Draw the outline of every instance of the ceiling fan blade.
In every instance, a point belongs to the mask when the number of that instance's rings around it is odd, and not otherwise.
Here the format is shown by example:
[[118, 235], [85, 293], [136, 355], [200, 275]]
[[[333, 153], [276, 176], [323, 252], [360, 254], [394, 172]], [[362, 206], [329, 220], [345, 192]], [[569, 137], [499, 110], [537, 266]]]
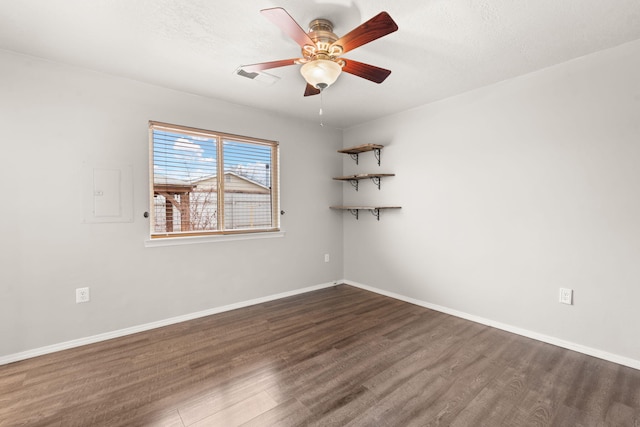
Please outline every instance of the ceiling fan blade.
[[295, 41], [301, 47], [308, 45], [315, 46], [315, 44], [309, 36], [300, 26], [288, 13], [285, 9], [278, 7], [274, 8], [264, 9], [260, 11], [263, 15], [281, 29], [286, 34]]
[[298, 58], [294, 58], [292, 59], [288, 59], [261, 63], [245, 65], [239, 67], [246, 72], [258, 72], [264, 70], [285, 66], [294, 65], [298, 62]]
[[316, 95], [320, 94], [321, 91], [318, 89], [307, 83], [304, 95], [305, 97], [308, 96]]
[[398, 30], [398, 26], [393, 20], [387, 12], [382, 12], [377, 15], [345, 35], [332, 44], [332, 46], [337, 45], [342, 46], [344, 53]]
[[390, 70], [385, 69], [367, 64], [356, 61], [343, 58], [345, 64], [341, 70], [351, 74], [371, 81], [380, 84], [391, 74]]

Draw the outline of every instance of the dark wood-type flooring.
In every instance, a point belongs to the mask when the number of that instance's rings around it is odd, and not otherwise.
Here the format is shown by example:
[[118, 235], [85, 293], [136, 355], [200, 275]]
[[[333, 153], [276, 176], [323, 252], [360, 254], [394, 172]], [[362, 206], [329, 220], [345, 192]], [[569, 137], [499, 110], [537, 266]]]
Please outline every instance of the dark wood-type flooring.
[[19, 362], [0, 366], [0, 426], [236, 426], [492, 426], [640, 426], [640, 375], [639, 371], [348, 286], [342, 285]]

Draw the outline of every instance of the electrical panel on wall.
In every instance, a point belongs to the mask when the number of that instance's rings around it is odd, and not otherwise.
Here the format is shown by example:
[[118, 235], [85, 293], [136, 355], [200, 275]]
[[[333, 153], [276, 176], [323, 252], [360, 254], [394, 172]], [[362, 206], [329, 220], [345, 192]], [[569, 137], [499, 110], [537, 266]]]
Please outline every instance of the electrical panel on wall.
[[86, 166], [84, 172], [84, 195], [83, 199], [84, 205], [84, 223], [91, 223], [133, 222], [133, 181], [132, 166], [122, 166], [90, 167]]

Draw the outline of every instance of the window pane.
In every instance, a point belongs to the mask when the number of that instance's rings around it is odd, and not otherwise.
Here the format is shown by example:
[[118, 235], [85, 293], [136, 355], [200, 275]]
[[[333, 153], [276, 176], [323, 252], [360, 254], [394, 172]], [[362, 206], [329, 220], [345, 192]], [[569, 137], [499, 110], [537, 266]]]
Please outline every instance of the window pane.
[[154, 231], [158, 233], [185, 232], [217, 229], [217, 187], [215, 179], [217, 168], [216, 139], [187, 135], [161, 130], [153, 130], [153, 137]]
[[224, 184], [225, 202], [225, 229], [251, 229], [271, 227], [273, 221], [272, 214], [272, 193], [271, 189], [272, 177], [272, 146], [225, 139], [223, 143], [224, 172], [225, 176]]

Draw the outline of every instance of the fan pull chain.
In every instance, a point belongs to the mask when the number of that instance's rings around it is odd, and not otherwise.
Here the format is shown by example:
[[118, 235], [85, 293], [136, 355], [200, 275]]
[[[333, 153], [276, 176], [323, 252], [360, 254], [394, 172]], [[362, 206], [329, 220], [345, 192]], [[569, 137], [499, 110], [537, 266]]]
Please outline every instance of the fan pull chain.
[[324, 126], [323, 119], [323, 92], [321, 89], [320, 94], [320, 107], [319, 111], [320, 121], [320, 126], [322, 127]]

